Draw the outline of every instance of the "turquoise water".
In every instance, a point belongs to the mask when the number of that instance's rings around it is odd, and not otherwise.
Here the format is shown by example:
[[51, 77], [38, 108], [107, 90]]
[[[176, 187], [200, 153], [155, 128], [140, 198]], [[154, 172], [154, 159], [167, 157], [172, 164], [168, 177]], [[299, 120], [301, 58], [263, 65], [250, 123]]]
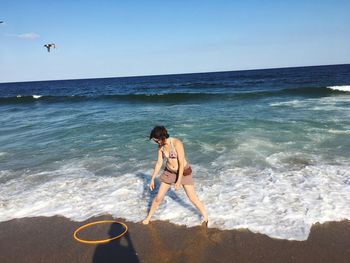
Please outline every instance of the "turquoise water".
[[[0, 181], [2, 190], [0, 196], [0, 220], [41, 215], [62, 215], [79, 221], [92, 216], [107, 213], [137, 222], [146, 215], [150, 201], [154, 195], [146, 189], [156, 158], [156, 145], [149, 142], [148, 135], [154, 125], [161, 124], [167, 127], [170, 135], [181, 139], [184, 143], [187, 158], [193, 167], [195, 184], [200, 199], [204, 202], [210, 216], [210, 227], [229, 229], [244, 227], [278, 238], [303, 240], [307, 238], [312, 223], [350, 218], [350, 168], [350, 65], [217, 73], [86, 80], [0, 84], [0, 165]], [[176, 193], [171, 189], [154, 218], [192, 226], [200, 223], [200, 217], [187, 200], [183, 192]]]

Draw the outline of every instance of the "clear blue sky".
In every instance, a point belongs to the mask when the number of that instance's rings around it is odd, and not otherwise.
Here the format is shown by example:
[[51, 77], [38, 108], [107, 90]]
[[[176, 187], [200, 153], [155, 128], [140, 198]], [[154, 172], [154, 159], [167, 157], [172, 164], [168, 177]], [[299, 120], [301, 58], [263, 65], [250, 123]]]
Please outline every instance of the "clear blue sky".
[[[200, 72], [238, 70], [245, 69], [350, 63], [350, 0], [305, 0], [265, 1], [261, 0], [231, 1], [193, 1], [189, 0], [135, 1], [76, 0], [38, 1], [0, 0], [0, 21], [4, 21], [0, 26], [0, 82], [58, 79], [89, 78]], [[57, 48], [48, 53], [43, 45], [51, 42], [56, 43]]]

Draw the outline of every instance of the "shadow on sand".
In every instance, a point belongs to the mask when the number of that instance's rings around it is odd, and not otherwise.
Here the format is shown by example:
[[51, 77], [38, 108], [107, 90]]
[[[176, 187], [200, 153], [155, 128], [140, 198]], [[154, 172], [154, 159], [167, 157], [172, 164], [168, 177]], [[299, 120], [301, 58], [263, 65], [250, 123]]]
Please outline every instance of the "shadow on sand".
[[[124, 262], [130, 263], [139, 262], [138, 257], [133, 245], [128, 231], [124, 236], [116, 240], [111, 241], [105, 244], [101, 244], [96, 247], [93, 258], [93, 263]], [[111, 238], [117, 236], [124, 231], [124, 228], [120, 225], [116, 223], [112, 223], [110, 228], [108, 234]]]

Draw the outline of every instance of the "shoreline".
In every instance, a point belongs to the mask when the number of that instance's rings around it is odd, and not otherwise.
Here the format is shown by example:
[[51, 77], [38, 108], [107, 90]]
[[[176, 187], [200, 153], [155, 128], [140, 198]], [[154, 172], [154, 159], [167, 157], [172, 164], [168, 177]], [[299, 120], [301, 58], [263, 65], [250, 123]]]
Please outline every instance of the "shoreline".
[[[271, 238], [266, 235], [252, 232], [247, 229], [231, 230], [221, 230], [199, 226], [189, 228], [162, 221], [152, 221], [149, 225], [145, 226], [140, 223], [134, 223], [119, 219], [114, 219], [108, 215], [94, 217], [82, 222], [76, 222], [61, 216], [45, 217], [38, 217], [15, 219], [0, 223], [0, 262], [4, 263], [9, 262], [349, 262], [350, 256], [350, 220], [344, 220], [337, 222], [316, 223], [312, 227], [308, 239], [304, 241], [294, 241]], [[77, 242], [73, 237], [73, 233], [80, 225], [99, 220], [117, 220], [127, 224], [129, 229], [127, 233], [120, 239], [104, 244], [90, 245]], [[87, 239], [98, 238], [103, 239], [108, 237], [108, 233], [121, 231], [118, 229], [109, 228], [109, 224], [93, 228], [83, 234]]]

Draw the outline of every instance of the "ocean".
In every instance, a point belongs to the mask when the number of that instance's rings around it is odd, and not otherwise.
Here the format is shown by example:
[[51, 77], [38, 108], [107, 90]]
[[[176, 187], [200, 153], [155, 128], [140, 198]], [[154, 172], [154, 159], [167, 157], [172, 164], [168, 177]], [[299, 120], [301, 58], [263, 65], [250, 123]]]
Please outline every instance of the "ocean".
[[[192, 166], [195, 188], [209, 215], [209, 227], [224, 229], [244, 228], [276, 238], [295, 240], [307, 240], [312, 224], [317, 222], [336, 221], [350, 218], [350, 65], [323, 66], [189, 74], [153, 76], [10, 83], [0, 83], [0, 222], [25, 217], [61, 215], [76, 221], [82, 221], [90, 217], [106, 214], [136, 222], [144, 218], [157, 191], [149, 192], [148, 185], [157, 156], [156, 145], [147, 138], [154, 125], [164, 125], [172, 136], [183, 140], [187, 159]], [[183, 190], [176, 192], [171, 188], [155, 214], [152, 220], [167, 220], [175, 224], [190, 226], [200, 225], [200, 215], [190, 203]]]

